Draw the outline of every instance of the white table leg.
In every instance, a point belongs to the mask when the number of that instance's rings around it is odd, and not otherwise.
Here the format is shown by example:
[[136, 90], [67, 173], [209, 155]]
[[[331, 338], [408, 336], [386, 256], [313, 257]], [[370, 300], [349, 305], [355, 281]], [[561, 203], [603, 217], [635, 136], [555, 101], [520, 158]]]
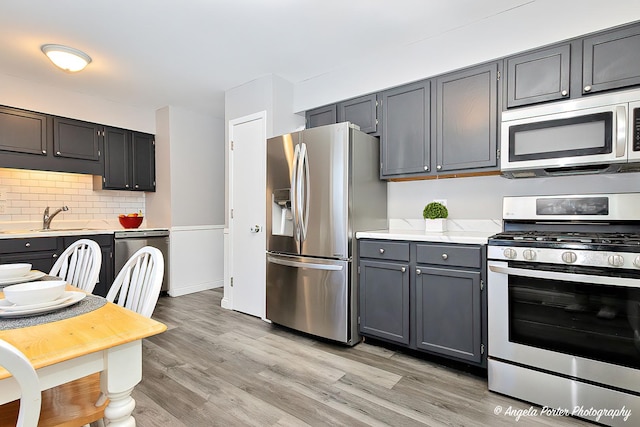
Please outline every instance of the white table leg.
[[111, 399], [105, 410], [105, 420], [110, 427], [135, 427], [135, 421], [132, 415], [135, 405], [135, 401], [131, 396], [133, 389], [142, 379], [142, 342], [138, 340], [105, 351], [105, 369], [101, 374], [101, 390]]

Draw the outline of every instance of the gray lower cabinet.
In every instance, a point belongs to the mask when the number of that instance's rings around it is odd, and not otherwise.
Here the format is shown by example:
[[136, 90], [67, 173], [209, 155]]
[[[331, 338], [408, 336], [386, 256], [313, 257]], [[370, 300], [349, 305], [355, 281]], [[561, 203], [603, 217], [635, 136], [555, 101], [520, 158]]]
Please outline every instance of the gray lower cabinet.
[[305, 113], [306, 119], [306, 128], [310, 128], [333, 124], [337, 123], [336, 104], [325, 106], [310, 110]]
[[382, 92], [381, 178], [393, 178], [394, 176], [429, 172], [431, 159], [431, 82], [427, 80]]
[[498, 73], [500, 64], [495, 62], [438, 77], [435, 81], [436, 91], [436, 173], [467, 172], [479, 169], [498, 169], [497, 156], [498, 96]]
[[583, 94], [592, 93], [636, 85], [640, 85], [640, 24], [622, 29], [597, 34], [583, 39]]
[[416, 343], [417, 348], [439, 354], [476, 363], [481, 363], [483, 354], [482, 348], [481, 283], [481, 272], [455, 269], [427, 267], [419, 264], [416, 268], [415, 291]]
[[570, 72], [571, 44], [567, 43], [512, 57], [505, 59], [506, 107], [510, 108], [544, 102], [564, 99], [570, 97]]
[[474, 245], [392, 241], [364, 239], [359, 241], [359, 330], [362, 335], [483, 367], [486, 367], [487, 317], [486, 292], [484, 286], [486, 274], [486, 250], [484, 245]]
[[0, 263], [20, 263], [22, 262], [31, 263], [33, 269], [48, 273], [63, 250], [62, 238], [58, 237], [43, 237], [39, 238], [26, 238], [0, 239]]
[[341, 102], [337, 104], [337, 122], [343, 122], [347, 121], [359, 126], [360, 130], [366, 133], [373, 134], [378, 134], [378, 101], [376, 93]]
[[360, 270], [360, 296], [359, 300], [361, 333], [370, 336], [381, 338], [392, 342], [409, 345], [409, 323], [410, 319], [409, 296], [409, 268], [407, 263], [393, 262], [385, 262], [362, 260], [359, 266]]

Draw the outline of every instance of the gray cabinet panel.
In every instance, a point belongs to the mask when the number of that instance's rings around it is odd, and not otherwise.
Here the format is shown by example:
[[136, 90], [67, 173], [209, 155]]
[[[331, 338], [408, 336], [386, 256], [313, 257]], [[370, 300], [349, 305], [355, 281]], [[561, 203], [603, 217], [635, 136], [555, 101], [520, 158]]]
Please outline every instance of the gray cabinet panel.
[[410, 338], [409, 331], [410, 312], [409, 295], [409, 273], [407, 264], [361, 260], [360, 265], [359, 295], [360, 323], [360, 333], [407, 345]]
[[102, 235], [92, 235], [66, 236], [62, 237], [64, 250], [77, 240], [84, 239], [92, 240], [100, 245], [102, 256], [102, 262], [98, 281], [92, 293], [97, 295], [105, 297], [114, 280], [114, 261], [113, 257], [114, 235], [112, 234], [106, 234]]
[[360, 256], [364, 258], [372, 258], [380, 260], [384, 260], [409, 261], [410, 243], [404, 242], [367, 241], [362, 241], [360, 244]]
[[47, 116], [45, 115], [7, 107], [0, 107], [0, 150], [20, 153], [33, 154], [42, 156], [46, 156], [47, 146]]
[[440, 172], [493, 167], [497, 167], [497, 138], [498, 88], [497, 81], [498, 63], [489, 64], [442, 76], [436, 79], [436, 143], [437, 161], [436, 170]]
[[15, 263], [24, 262], [31, 263], [33, 269], [48, 273], [51, 269], [57, 258], [62, 252], [62, 238], [56, 237], [47, 237], [45, 238], [28, 238], [6, 239], [0, 239], [0, 263]]
[[542, 102], [562, 99], [570, 96], [570, 62], [571, 44], [565, 44], [538, 51], [512, 57], [506, 60], [507, 108], [509, 108]]
[[640, 26], [634, 26], [585, 38], [583, 42], [583, 93], [592, 93], [611, 89], [615, 89], [640, 84]]
[[57, 117], [53, 117], [54, 135], [53, 143], [55, 156], [68, 158], [99, 161], [99, 145], [101, 137], [102, 126], [92, 123]]
[[132, 189], [139, 191], [155, 191], [155, 139], [154, 135], [137, 132], [131, 132], [131, 159], [132, 175], [133, 179], [132, 184]]
[[104, 170], [103, 189], [129, 189], [131, 179], [129, 165], [130, 154], [129, 149], [129, 132], [123, 129], [113, 128], [105, 128], [105, 155]]
[[423, 244], [416, 244], [416, 259], [418, 263], [432, 264], [446, 266], [477, 268], [482, 268], [483, 263], [482, 254], [482, 248], [478, 246], [466, 246], [458, 244], [445, 245]]
[[481, 341], [482, 331], [480, 272], [426, 267], [418, 265], [416, 272], [415, 290], [416, 310], [416, 344], [417, 348], [452, 357], [476, 363], [480, 363], [482, 359]]
[[337, 123], [336, 104], [326, 106], [322, 107], [312, 110], [306, 112], [306, 128], [312, 128]]
[[359, 126], [361, 131], [368, 133], [376, 133], [378, 129], [377, 109], [378, 103], [376, 94], [372, 94], [345, 101], [337, 104], [337, 121], [340, 122], [348, 121]]
[[423, 81], [382, 92], [382, 99], [383, 110], [382, 119], [381, 156], [383, 177], [412, 173], [423, 173], [430, 169], [430, 140], [431, 134], [430, 115], [430, 81]]

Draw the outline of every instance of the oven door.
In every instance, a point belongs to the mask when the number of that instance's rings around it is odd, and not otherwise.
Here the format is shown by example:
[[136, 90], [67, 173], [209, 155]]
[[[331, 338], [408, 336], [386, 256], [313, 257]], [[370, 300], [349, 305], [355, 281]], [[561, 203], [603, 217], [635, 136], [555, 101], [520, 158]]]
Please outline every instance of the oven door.
[[488, 320], [489, 358], [535, 369], [635, 392], [640, 392], [640, 274], [635, 272], [627, 277], [608, 277], [593, 269], [561, 266], [551, 267], [526, 265], [501, 261], [488, 261]]

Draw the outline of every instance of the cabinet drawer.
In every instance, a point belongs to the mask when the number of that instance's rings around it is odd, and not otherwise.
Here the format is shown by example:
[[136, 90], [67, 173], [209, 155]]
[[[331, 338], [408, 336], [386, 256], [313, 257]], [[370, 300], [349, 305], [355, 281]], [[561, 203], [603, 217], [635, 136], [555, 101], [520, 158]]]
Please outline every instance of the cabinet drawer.
[[52, 237], [50, 238], [29, 238], [7, 239], [0, 239], [0, 253], [47, 251], [58, 251], [58, 237]]
[[114, 235], [112, 234], [101, 234], [99, 235], [89, 235], [71, 236], [67, 236], [63, 237], [63, 245], [65, 248], [69, 246], [73, 243], [81, 239], [87, 239], [95, 241], [99, 246], [104, 247], [110, 247], [113, 245], [113, 241]]
[[478, 246], [448, 245], [427, 245], [417, 244], [416, 249], [417, 264], [429, 264], [476, 268], [482, 268], [482, 248]]
[[403, 242], [373, 241], [360, 241], [360, 257], [365, 258], [369, 258], [389, 260], [409, 261], [409, 243]]

